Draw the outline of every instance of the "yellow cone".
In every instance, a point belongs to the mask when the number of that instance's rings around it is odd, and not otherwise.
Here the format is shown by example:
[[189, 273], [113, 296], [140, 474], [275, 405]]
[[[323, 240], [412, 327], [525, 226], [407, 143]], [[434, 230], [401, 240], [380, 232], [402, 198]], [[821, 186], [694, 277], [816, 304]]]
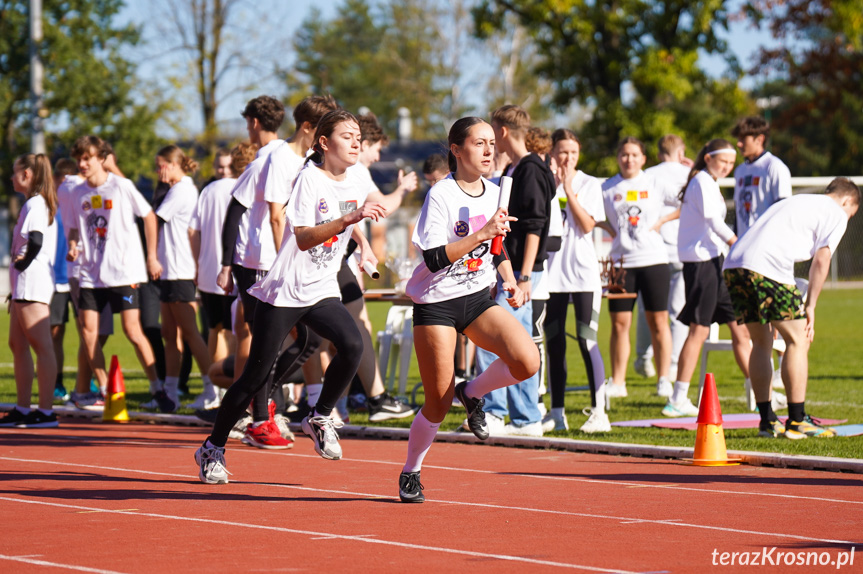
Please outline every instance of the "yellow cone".
[[105, 402], [103, 414], [103, 422], [115, 422], [124, 423], [130, 421], [126, 406], [124, 378], [120, 369], [118, 358], [115, 354], [112, 358], [109, 374], [108, 388], [105, 398]]

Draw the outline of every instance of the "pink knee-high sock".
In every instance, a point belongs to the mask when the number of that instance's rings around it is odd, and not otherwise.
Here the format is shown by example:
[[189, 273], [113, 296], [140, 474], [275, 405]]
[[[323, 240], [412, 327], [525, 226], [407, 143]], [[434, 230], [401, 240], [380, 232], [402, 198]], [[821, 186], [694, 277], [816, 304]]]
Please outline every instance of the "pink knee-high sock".
[[499, 358], [490, 364], [488, 368], [474, 379], [468, 382], [465, 389], [466, 394], [470, 397], [475, 398], [480, 398], [494, 390], [518, 383], [519, 381], [513, 377], [508, 366]]
[[427, 420], [421, 409], [415, 417], [410, 429], [409, 438], [407, 459], [402, 472], [416, 472], [421, 469], [422, 463], [433, 442], [441, 423], [433, 423]]

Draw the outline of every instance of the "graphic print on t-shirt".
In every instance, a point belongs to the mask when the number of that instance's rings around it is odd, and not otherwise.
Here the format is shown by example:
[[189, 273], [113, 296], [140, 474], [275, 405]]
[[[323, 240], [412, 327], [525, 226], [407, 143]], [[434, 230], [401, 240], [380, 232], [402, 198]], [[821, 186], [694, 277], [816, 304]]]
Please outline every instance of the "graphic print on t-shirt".
[[[326, 268], [334, 258], [339, 250], [334, 246], [339, 240], [337, 234], [321, 244], [313, 247], [307, 251], [312, 261], [317, 267], [317, 269]], [[322, 225], [333, 221], [333, 217], [316, 223], [316, 225]]]
[[[86, 220], [88, 237], [91, 243], [98, 252], [104, 253], [105, 249], [107, 234], [107, 219], [103, 216], [95, 212], [89, 214]], [[98, 196], [94, 196], [94, 203]], [[101, 206], [101, 197], [100, 204]]]
[[[740, 207], [738, 209], [747, 214], [747, 216], [751, 214], [752, 202], [752, 192], [749, 190], [745, 190], [741, 195]], [[747, 181], [752, 177], [747, 175], [746, 179]], [[757, 176], [755, 179], [758, 180]]]
[[[627, 203], [622, 203], [617, 208], [619, 227], [621, 230], [626, 229], [630, 238], [635, 239], [639, 231], [640, 216], [642, 211], [638, 205], [631, 205]], [[631, 194], [635, 194], [638, 192], [627, 192], [627, 195]]]
[[[478, 284], [476, 277], [482, 274], [481, 268], [483, 263], [482, 257], [488, 253], [490, 247], [485, 243], [478, 246], [454, 263], [447, 269], [446, 276], [455, 280], [456, 284], [461, 285], [465, 285], [469, 289]], [[482, 286], [487, 287], [485, 281]]]

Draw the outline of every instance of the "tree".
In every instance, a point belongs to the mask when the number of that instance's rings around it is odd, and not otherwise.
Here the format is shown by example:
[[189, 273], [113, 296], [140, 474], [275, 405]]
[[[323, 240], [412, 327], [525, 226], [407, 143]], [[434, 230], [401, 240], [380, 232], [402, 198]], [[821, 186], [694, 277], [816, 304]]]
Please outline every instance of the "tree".
[[[48, 149], [62, 154], [79, 135], [92, 131], [113, 143], [125, 172], [132, 177], [152, 172], [152, 158], [158, 144], [155, 128], [167, 106], [135, 80], [135, 65], [124, 57], [124, 50], [138, 42], [140, 30], [130, 25], [118, 26], [115, 19], [123, 4], [122, 0], [43, 0], [43, 22], [44, 40], [39, 49], [45, 67], [44, 98]], [[0, 0], [0, 129], [3, 135], [0, 145], [0, 170], [6, 194], [10, 192], [9, 179], [13, 158], [28, 150], [29, 111], [28, 0]]]
[[[587, 110], [587, 120], [583, 127], [585, 165], [600, 175], [609, 175], [617, 170], [613, 160], [598, 160], [608, 156], [622, 135], [633, 135], [652, 142], [665, 133], [683, 131], [678, 117], [700, 99], [720, 99], [732, 96], [734, 108], [747, 106], [744, 94], [733, 89], [740, 74], [732, 56], [726, 56], [732, 70], [728, 78], [711, 80], [697, 67], [698, 53], [727, 54], [727, 47], [716, 31], [729, 25], [725, 0], [686, 1], [680, 0], [482, 0], [474, 10], [476, 32], [479, 37], [487, 37], [505, 26], [507, 16], [514, 15], [530, 34], [540, 58], [533, 71], [552, 83], [555, 89], [552, 103], [561, 110], [574, 103]], [[733, 124], [733, 117], [722, 110], [703, 110], [712, 116], [727, 115], [720, 123]], [[701, 133], [681, 133], [683, 138], [699, 146]]]

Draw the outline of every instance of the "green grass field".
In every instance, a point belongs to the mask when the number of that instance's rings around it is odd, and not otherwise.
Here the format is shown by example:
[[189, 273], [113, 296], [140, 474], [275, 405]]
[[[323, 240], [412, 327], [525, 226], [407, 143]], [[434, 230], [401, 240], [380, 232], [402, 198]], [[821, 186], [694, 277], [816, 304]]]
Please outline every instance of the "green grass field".
[[[851, 423], [863, 423], [863, 330], [858, 322], [863, 315], [863, 290], [831, 290], [823, 292], [818, 307], [815, 342], [810, 353], [810, 377], [807, 398], [807, 411], [817, 418], [847, 419]], [[729, 449], [857, 458], [863, 458], [863, 436], [820, 440], [814, 439], [799, 441], [758, 439], [754, 429], [724, 431]], [[577, 430], [586, 419], [581, 410], [591, 402], [587, 390], [567, 393], [566, 406], [571, 430], [553, 435], [592, 440], [690, 447], [694, 444], [695, 432], [652, 428], [616, 428], [607, 435], [585, 435]], [[629, 367], [628, 380], [629, 398], [613, 400], [609, 415], [612, 421], [660, 418], [664, 399], [653, 396], [655, 381], [641, 378]], [[723, 414], [746, 412], [743, 394], [743, 379], [730, 352], [715, 352], [710, 355], [709, 370], [715, 374]], [[123, 336], [118, 324], [105, 349], [106, 357], [117, 354], [124, 369], [129, 407], [135, 409], [139, 403], [149, 400], [148, 386], [130, 346]], [[0, 353], [0, 402], [11, 403], [16, 401], [10, 350], [4, 344]], [[566, 349], [569, 372], [568, 386], [586, 385], [587, 381], [581, 357], [573, 340]], [[70, 326], [65, 340], [67, 389], [73, 385], [77, 338]], [[383, 327], [389, 303], [369, 303], [369, 312], [376, 331]], [[600, 337], [604, 358], [608, 357], [609, 316], [605, 307], [601, 314]], [[442, 425], [442, 430], [454, 430], [462, 421], [464, 412], [454, 408]], [[414, 358], [408, 376], [408, 393], [421, 382]], [[355, 424], [368, 424], [365, 414], [353, 413], [350, 421]], [[0, 320], [0, 331], [8, 334], [8, 315], [3, 314]], [[410, 423], [408, 419], [380, 425], [408, 427]], [[200, 390], [200, 379], [194, 375], [191, 384], [193, 392]], [[574, 333], [574, 319], [570, 311], [568, 332]], [[727, 328], [723, 327], [721, 337], [728, 338]], [[694, 398], [696, 390], [694, 383], [689, 396]], [[416, 395], [422, 403], [422, 390]]]

